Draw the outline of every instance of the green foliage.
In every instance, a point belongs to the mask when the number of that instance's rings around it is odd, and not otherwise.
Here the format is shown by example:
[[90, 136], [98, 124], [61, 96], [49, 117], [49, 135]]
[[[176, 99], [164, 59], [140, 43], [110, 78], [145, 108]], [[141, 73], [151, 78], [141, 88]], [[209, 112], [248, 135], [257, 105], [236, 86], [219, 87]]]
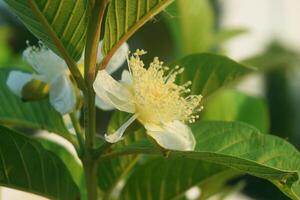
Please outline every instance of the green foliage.
[[49, 151], [54, 153], [55, 154], [62, 160], [64, 164], [71, 173], [72, 171], [71, 175], [74, 181], [77, 185], [79, 187], [83, 186], [82, 185], [83, 179], [83, 170], [79, 160], [68, 150], [63, 146], [53, 141], [38, 137], [36, 138], [43, 147], [44, 148]]
[[[206, 162], [184, 158], [170, 158], [156, 157], [158, 158], [151, 159], [137, 166], [135, 171], [131, 175], [124, 187], [120, 199], [130, 199], [130, 200], [147, 198], [148, 200], [165, 199], [178, 199], [182, 198], [187, 190], [194, 186], [200, 186], [201, 189], [205, 188], [201, 193], [201, 198], [205, 199], [215, 193], [220, 191], [225, 185], [226, 181], [240, 174], [239, 172]], [[206, 187], [209, 183], [209, 188]]]
[[0, 168], [0, 184], [6, 186], [41, 195], [52, 199], [63, 200], [76, 200], [79, 196], [79, 191], [76, 185], [73, 181], [72, 178], [64, 164], [56, 155], [46, 150], [37, 142], [14, 131], [8, 129], [4, 127], [0, 127], [0, 159], [1, 163]]
[[246, 33], [246, 30], [241, 28], [231, 28], [223, 29], [217, 28], [217, 22], [215, 14], [213, 9], [211, 5], [211, 1], [207, 0], [177, 0], [169, 6], [164, 14], [165, 20], [171, 31], [171, 34], [176, 45], [177, 55], [185, 55], [195, 53], [199, 53], [203, 52], [212, 51], [219, 47], [224, 42], [232, 38], [242, 34]]
[[300, 57], [299, 53], [289, 49], [275, 42], [273, 42], [266, 48], [265, 52], [262, 53], [246, 59], [242, 62], [255, 67], [261, 70], [262, 71], [272, 70], [274, 68], [285, 67], [292, 66], [294, 65], [300, 61]]
[[204, 52], [205, 51], [212, 47], [213, 40], [214, 34], [214, 16], [213, 11], [208, 0], [177, 0], [169, 6], [164, 14], [166, 21], [169, 26], [174, 39], [176, 42], [177, 50], [179, 55], [185, 55], [187, 54]]
[[[128, 156], [118, 157], [111, 159], [101, 161], [98, 165], [98, 184], [105, 196], [109, 197], [116, 188], [119, 182], [126, 179], [129, 173], [135, 166], [137, 162], [141, 157], [137, 155]], [[145, 138], [144, 132], [138, 123], [135, 123], [129, 127], [126, 132], [127, 135], [125, 139], [114, 145], [112, 148], [115, 149], [126, 147], [128, 144], [133, 143], [141, 139]], [[109, 124], [108, 132], [113, 132], [117, 130], [120, 126], [122, 124], [125, 122], [128, 115], [119, 111], [115, 111]]]
[[[196, 123], [191, 127], [197, 141], [195, 150], [187, 152], [181, 151], [168, 151], [164, 154], [171, 158], [176, 157], [181, 157], [212, 162], [218, 164], [235, 169], [248, 174], [269, 180], [292, 199], [300, 199], [299, 173], [300, 159], [300, 154], [293, 146], [284, 140], [277, 137], [260, 133], [257, 129], [244, 123], [232, 122], [211, 121], [209, 122], [200, 122]], [[124, 148], [116, 151], [118, 154], [135, 153], [147, 153], [160, 154], [162, 153], [149, 144], [144, 144], [142, 148], [140, 144], [131, 144]]]
[[178, 152], [170, 153], [176, 156], [182, 156], [194, 159], [199, 159], [209, 161], [227, 166], [232, 168], [237, 169], [255, 176], [267, 179], [271, 181], [292, 198], [295, 199], [300, 199], [299, 186], [299, 177], [300, 155], [296, 148], [284, 140], [274, 136], [262, 134], [255, 128], [242, 123], [232, 122], [203, 122], [201, 123], [197, 123], [192, 126], [192, 129], [197, 141], [196, 147], [194, 152]]
[[7, 77], [11, 69], [0, 69], [0, 98], [1, 102], [0, 111], [0, 123], [3, 124], [21, 127], [36, 129], [43, 129], [63, 135], [68, 135], [68, 131], [65, 126], [61, 116], [52, 107], [48, 101], [48, 99], [36, 102], [24, 102], [18, 97], [13, 94], [9, 89], [6, 84]]
[[[86, 19], [86, 14], [87, 6], [85, 0], [62, 0], [40, 0], [38, 1], [34, 0], [30, 0], [35, 3], [39, 10], [42, 14], [48, 24], [62, 43], [65, 49], [69, 52], [70, 56], [76, 60], [80, 59], [84, 46], [85, 42], [86, 28], [87, 24]], [[5, 0], [6, 2], [18, 16], [23, 22], [30, 31], [38, 38], [45, 43], [48, 47], [54, 51], [59, 55], [60, 54], [49, 35], [49, 34], [44, 28], [40, 21], [32, 10], [29, 4], [29, 1], [9, 0]]]
[[108, 11], [105, 23], [105, 30], [103, 48], [103, 53], [106, 55], [113, 49], [117, 48], [124, 42], [145, 23], [152, 18], [174, 0], [129, 0], [123, 1], [115, 0], [111, 0], [108, 9]]
[[257, 97], [253, 97], [234, 90], [224, 90], [209, 98], [206, 103], [203, 111], [202, 111], [200, 119], [208, 121], [212, 120], [233, 121], [238, 121], [247, 123], [254, 126], [262, 132], [267, 134], [269, 131], [269, 117], [267, 108], [266, 103], [263, 99]]
[[191, 90], [192, 94], [201, 94], [205, 97], [214, 92], [218, 89], [235, 81], [245, 75], [253, 71], [252, 69], [238, 63], [228, 58], [223, 56], [206, 53], [200, 54], [193, 54], [185, 57], [176, 62], [172, 65], [173, 67], [177, 65], [184, 68], [184, 72], [178, 76], [178, 82], [183, 84], [188, 81], [192, 81], [193, 84]]
[[[79, 149], [64, 124], [62, 117], [52, 108], [47, 99], [37, 102], [24, 102], [10, 92], [6, 85], [6, 80], [10, 69], [1, 69], [0, 76], [0, 123], [17, 127], [46, 130], [57, 133], [70, 140], [76, 146], [78, 155], [82, 161], [83, 167], [77, 161], [75, 157], [63, 147], [53, 142], [39, 139], [39, 142], [8, 129], [0, 126], [0, 184], [45, 196], [52, 199], [65, 200], [86, 199], [88, 190], [90, 200], [97, 200], [96, 177], [103, 199], [176, 199], [184, 199], [185, 192], [193, 186], [202, 187], [202, 200], [223, 190], [228, 180], [245, 173], [269, 180], [292, 199], [300, 200], [300, 182], [299, 178], [300, 162], [300, 154], [294, 147], [283, 139], [262, 133], [268, 132], [268, 113], [264, 102], [260, 99], [234, 91], [220, 89], [237, 81], [255, 70], [223, 56], [199, 52], [217, 49], [223, 41], [246, 32], [242, 29], [218, 30], [211, 2], [207, 0], [177, 0], [167, 11], [166, 18], [176, 42], [177, 55], [189, 55], [172, 64], [173, 69], [178, 65], [186, 70], [177, 77], [177, 83], [183, 84], [189, 81], [193, 82], [191, 94], [202, 94], [205, 98], [203, 102], [205, 107], [200, 120], [190, 126], [195, 136], [197, 143], [194, 151], [176, 151], [163, 149], [150, 139], [148, 139], [144, 129], [137, 121], [126, 130], [126, 138], [114, 145], [95, 140], [94, 100], [92, 84], [81, 84], [85, 98], [79, 98], [78, 107], [83, 103], [85, 108], [84, 138]], [[72, 59], [67, 63], [74, 64], [80, 58], [85, 44], [88, 15], [95, 16], [99, 13], [86, 13], [87, 11], [104, 10], [105, 1], [101, 2], [82, 0], [30, 0], [26, 1], [12, 0], [5, 0], [10, 7], [31, 31], [51, 49], [57, 53], [68, 53]], [[143, 25], [170, 4], [173, 0], [110, 0], [105, 15], [104, 33], [97, 29], [103, 15], [98, 15], [100, 20], [90, 23], [89, 35], [103, 35], [103, 53], [106, 57], [103, 62], [103, 67], [121, 45], [127, 40]], [[265, 69], [274, 64], [300, 61], [298, 56], [275, 45], [264, 55], [246, 60], [245, 62]], [[113, 114], [107, 133], [115, 132], [127, 119], [128, 115], [118, 111]], [[36, 100], [37, 94], [31, 91], [34, 88], [47, 89], [43, 83], [33, 82], [23, 90], [29, 98]], [[10, 56], [5, 46], [1, 42], [0, 47], [0, 62]], [[87, 77], [93, 77], [94, 70], [93, 66], [87, 66], [89, 73], [85, 78], [86, 83], [93, 83]], [[77, 137], [81, 138], [81, 127], [75, 126]], [[94, 52], [93, 45], [86, 45], [87, 52]], [[91, 54], [88, 63], [96, 59], [96, 54]], [[100, 39], [87, 37], [88, 43]], [[82, 78], [78, 70], [75, 78]], [[209, 96], [216, 91], [221, 91], [213, 96]], [[73, 117], [74, 124], [80, 124]], [[124, 188], [119, 184], [124, 182]], [[65, 59], [70, 57], [64, 54]], [[98, 171], [96, 175], [95, 165]]]

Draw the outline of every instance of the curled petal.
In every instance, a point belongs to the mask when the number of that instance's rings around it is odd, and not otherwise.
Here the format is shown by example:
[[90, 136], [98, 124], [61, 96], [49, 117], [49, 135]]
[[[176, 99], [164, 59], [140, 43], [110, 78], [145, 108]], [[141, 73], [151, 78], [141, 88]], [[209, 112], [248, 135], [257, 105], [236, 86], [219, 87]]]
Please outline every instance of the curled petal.
[[95, 91], [98, 97], [107, 103], [112, 105], [116, 108], [122, 111], [132, 113], [135, 111], [135, 107], [133, 103], [132, 102], [132, 94], [130, 90], [126, 87], [112, 78], [105, 70], [100, 70], [97, 75], [96, 79], [93, 85]]
[[49, 85], [49, 96], [51, 105], [55, 108], [55, 110], [62, 114], [64, 114], [72, 112], [75, 106], [76, 102], [76, 96], [72, 87], [72, 84], [70, 80], [67, 76], [63, 75], [61, 75], [52, 80]]
[[19, 71], [11, 71], [9, 74], [8, 78], [6, 82], [7, 85], [12, 92], [16, 95], [21, 98], [22, 96], [22, 90], [24, 86], [25, 85], [33, 79], [32, 74], [26, 73]]
[[101, 97], [96, 96], [95, 102], [97, 107], [105, 111], [109, 111], [114, 109], [114, 106], [111, 104], [107, 102], [100, 98]]
[[122, 138], [122, 137], [125, 131], [130, 125], [131, 124], [134, 122], [137, 117], [137, 115], [133, 115], [130, 119], [123, 124], [115, 133], [107, 135], [108, 134], [105, 134], [105, 138], [107, 142], [111, 143], [115, 143], [123, 139]]
[[188, 126], [181, 122], [177, 120], [172, 122], [166, 123], [162, 123], [161, 126], [149, 124], [146, 124], [145, 127], [147, 130], [147, 134], [151, 136], [159, 145], [166, 149], [184, 151], [189, 151], [194, 150], [196, 144], [195, 139], [191, 130]]
[[[106, 68], [106, 71], [110, 74], [111, 74], [121, 67], [124, 62], [125, 62], [126, 58], [127, 55], [129, 51], [129, 47], [127, 43], [126, 42], [122, 44], [112, 57], [109, 62]], [[103, 41], [100, 41], [98, 48], [97, 63], [101, 63], [103, 58], [102, 51]]]

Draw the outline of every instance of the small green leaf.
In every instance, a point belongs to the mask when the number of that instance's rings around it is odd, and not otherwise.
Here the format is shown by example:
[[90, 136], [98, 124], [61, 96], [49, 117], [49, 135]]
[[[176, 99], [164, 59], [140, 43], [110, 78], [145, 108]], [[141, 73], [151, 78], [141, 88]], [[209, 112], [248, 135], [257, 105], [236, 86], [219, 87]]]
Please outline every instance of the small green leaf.
[[[48, 24], [55, 33], [62, 43], [64, 47], [69, 53], [73, 59], [78, 60], [81, 56], [84, 47], [85, 41], [86, 29], [87, 25], [86, 14], [87, 5], [86, 0], [33, 0], [42, 14]], [[59, 55], [60, 54], [53, 42], [37, 17], [33, 12], [30, 6], [28, 1], [12, 0], [5, 0], [10, 7], [22, 21], [31, 32], [38, 38], [45, 43], [48, 47], [54, 51]]]
[[178, 82], [183, 84], [188, 81], [192, 81], [192, 85], [191, 90], [192, 94], [201, 94], [205, 97], [210, 94], [214, 92], [224, 86], [236, 81], [243, 76], [252, 72], [253, 70], [228, 58], [224, 56], [217, 55], [206, 53], [200, 54], [194, 54], [187, 56], [180, 60], [176, 62], [172, 65], [173, 67], [177, 65], [184, 68], [185, 71], [182, 74], [178, 75]]
[[76, 200], [80, 196], [79, 191], [64, 163], [54, 154], [46, 150], [36, 141], [7, 128], [0, 126], [0, 184], [9, 187], [41, 195], [52, 199], [63, 200]]
[[[179, 199], [184, 196], [187, 190], [194, 186], [205, 187], [205, 190], [201, 190], [201, 197], [208, 197], [218, 192], [223, 188], [227, 181], [239, 175], [241, 173], [221, 166], [201, 161], [184, 158], [160, 158], [151, 159], [138, 165], [126, 183], [119, 199], [128, 199], [133, 200], [145, 197], [149, 200], [164, 199], [168, 200]], [[208, 184], [212, 187], [207, 188]]]
[[200, 119], [207, 121], [217, 120], [226, 121], [238, 121], [247, 123], [254, 126], [258, 129], [264, 133], [269, 133], [269, 115], [266, 103], [263, 99], [256, 97], [250, 96], [240, 92], [232, 90], [225, 90], [221, 91], [208, 99], [206, 104], [204, 106], [204, 110], [200, 114]]
[[108, 11], [105, 23], [105, 30], [103, 48], [103, 52], [105, 55], [109, 54], [111, 50], [117, 48], [131, 36], [143, 25], [152, 18], [174, 0], [122, 0], [124, 1], [116, 0], [111, 0], [108, 9]]
[[7, 77], [10, 71], [9, 69], [0, 69], [0, 99], [1, 103], [0, 110], [0, 124], [4, 124], [29, 128], [36, 129], [44, 129], [56, 133], [63, 135], [69, 134], [65, 126], [61, 116], [58, 112], [54, 110], [47, 99], [41, 101], [35, 102], [24, 102], [18, 97], [13, 94], [9, 89], [6, 84]]

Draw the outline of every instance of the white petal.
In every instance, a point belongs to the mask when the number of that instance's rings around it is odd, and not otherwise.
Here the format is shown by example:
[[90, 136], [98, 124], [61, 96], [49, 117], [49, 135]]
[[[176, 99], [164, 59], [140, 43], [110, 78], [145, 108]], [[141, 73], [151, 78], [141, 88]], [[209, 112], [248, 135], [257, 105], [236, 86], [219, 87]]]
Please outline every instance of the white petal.
[[133, 82], [132, 77], [129, 71], [127, 70], [123, 70], [121, 78], [122, 83], [124, 83], [128, 85], [131, 85]]
[[105, 111], [109, 111], [114, 109], [114, 106], [111, 104], [107, 102], [100, 98], [101, 97], [96, 96], [95, 102], [97, 107]]
[[146, 124], [145, 127], [147, 130], [147, 134], [151, 136], [158, 144], [164, 148], [174, 150], [185, 151], [189, 151], [194, 150], [196, 144], [195, 139], [191, 130], [188, 126], [181, 122], [176, 120], [176, 121], [171, 122], [167, 123], [162, 123], [161, 126]]
[[[111, 74], [121, 67], [124, 62], [126, 61], [126, 57], [129, 51], [129, 47], [127, 43], [125, 42], [124, 42], [115, 53], [110, 60], [106, 68], [106, 71], [110, 74]], [[103, 41], [100, 41], [98, 48], [97, 63], [101, 63], [103, 58], [102, 51], [102, 49]]]
[[52, 51], [46, 47], [41, 44], [40, 43], [40, 47], [30, 46], [23, 52], [23, 57], [33, 68], [40, 76], [39, 80], [46, 82], [51, 82], [52, 78], [64, 73], [67, 68], [65, 61], [58, 56]]
[[60, 113], [63, 114], [69, 113], [73, 111], [76, 103], [76, 97], [70, 80], [67, 76], [63, 75], [61, 75], [52, 80], [49, 85], [49, 96], [51, 105]]
[[100, 70], [97, 75], [96, 79], [93, 85], [95, 91], [98, 97], [105, 101], [107, 103], [112, 105], [116, 108], [122, 111], [132, 113], [135, 111], [135, 107], [132, 101], [132, 94], [129, 89], [120, 83], [115, 80], [104, 70]]
[[32, 74], [26, 73], [19, 71], [11, 71], [9, 74], [9, 75], [6, 82], [7, 85], [12, 92], [19, 97], [22, 97], [22, 90], [25, 84], [26, 84], [32, 80], [33, 79]]
[[137, 117], [137, 115], [133, 115], [130, 119], [123, 124], [115, 133], [107, 135], [108, 134], [105, 134], [105, 138], [107, 142], [111, 143], [115, 143], [123, 139], [122, 138], [122, 137], [125, 131], [129, 126], [129, 125], [133, 123]]

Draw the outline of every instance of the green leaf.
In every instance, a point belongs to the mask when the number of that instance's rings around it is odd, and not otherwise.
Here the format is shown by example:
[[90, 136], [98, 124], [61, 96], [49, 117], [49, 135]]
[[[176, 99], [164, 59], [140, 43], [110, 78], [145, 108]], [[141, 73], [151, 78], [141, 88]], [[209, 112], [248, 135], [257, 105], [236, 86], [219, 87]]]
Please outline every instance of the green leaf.
[[[112, 159], [106, 160], [101, 160], [98, 165], [98, 183], [99, 187], [106, 197], [110, 197], [114, 192], [119, 182], [126, 179], [130, 172], [135, 166], [140, 157], [135, 155], [128, 155], [130, 156], [117, 157]], [[130, 143], [133, 143], [140, 140], [140, 139], [145, 137], [140, 127], [137, 123], [133, 123], [126, 131], [125, 133], [127, 136], [121, 141], [112, 146], [113, 150], [114, 149], [122, 148], [126, 146]], [[127, 113], [115, 111], [109, 124], [108, 133], [111, 133], [115, 131], [125, 122], [128, 117]]]
[[213, 41], [215, 32], [214, 28], [215, 26], [214, 13], [209, 0], [177, 0], [169, 6], [164, 14], [165, 19], [170, 28], [177, 47], [178, 55], [184, 55], [194, 53], [198, 53], [203, 52], [209, 50], [212, 46]]
[[48, 101], [48, 99], [36, 102], [24, 102], [18, 97], [13, 94], [9, 89], [6, 84], [7, 77], [10, 71], [11, 70], [5, 69], [0, 69], [0, 99], [1, 103], [0, 110], [0, 124], [4, 124], [8, 125], [17, 126], [35, 129], [44, 129], [62, 135], [68, 135], [68, 131], [65, 126], [61, 116], [58, 112], [54, 110]]
[[171, 34], [173, 37], [176, 47], [177, 55], [181, 56], [193, 53], [199, 53], [203, 52], [214, 51], [219, 48], [221, 44], [230, 39], [242, 34], [246, 33], [246, 30], [241, 28], [236, 28], [220, 29], [218, 26], [214, 10], [212, 5], [212, 1], [206, 0], [177, 0], [169, 6], [163, 16], [166, 22], [170, 29]]
[[239, 172], [217, 165], [201, 161], [184, 158], [159, 158], [151, 159], [139, 165], [135, 171], [132, 174], [126, 183], [119, 199], [131, 199], [129, 200], [140, 199], [145, 196], [149, 200], [164, 199], [169, 200], [174, 199], [179, 199], [184, 196], [187, 190], [194, 186], [199, 186], [201, 189], [201, 198], [205, 199], [219, 191], [223, 188], [227, 181], [240, 174]]
[[274, 68], [282, 67], [286, 68], [295, 65], [297, 66], [299, 62], [300, 58], [300, 57], [299, 53], [294, 51], [279, 44], [275, 42], [273, 42], [267, 47], [265, 52], [259, 54], [249, 58], [248, 58], [242, 62], [252, 66], [253, 66], [259, 69], [259, 70], [266, 71], [270, 70]]
[[269, 131], [269, 115], [266, 103], [263, 99], [256, 97], [250, 96], [238, 91], [230, 90], [224, 90], [210, 97], [204, 107], [204, 110], [200, 114], [200, 119], [207, 121], [217, 120], [228, 121], [238, 121], [247, 123], [254, 126], [262, 132], [267, 134]]
[[274, 183], [289, 196], [294, 199], [300, 199], [299, 171], [300, 167], [300, 155], [296, 148], [284, 140], [275, 136], [262, 134], [255, 128], [242, 123], [232, 122], [204, 122], [200, 123], [197, 123], [192, 126], [192, 130], [196, 138], [197, 143], [194, 152], [178, 152], [170, 153], [176, 156], [182, 156], [195, 159], [199, 159], [209, 161], [227, 166], [247, 173], [259, 177], [270, 180]]
[[252, 69], [247, 67], [232, 60], [224, 56], [217, 55], [206, 53], [200, 54], [194, 54], [187, 56], [180, 60], [176, 62], [172, 65], [173, 67], [177, 65], [184, 68], [185, 71], [182, 74], [178, 75], [178, 82], [183, 84], [188, 81], [192, 81], [192, 85], [191, 90], [192, 94], [201, 94], [206, 97], [208, 95], [214, 92], [224, 86], [236, 81], [243, 76], [253, 71]]
[[53, 141], [38, 137], [36, 138], [43, 147], [47, 150], [54, 153], [56, 155], [62, 160], [64, 164], [70, 172], [73, 172], [69, 175], [71, 175], [74, 181], [80, 189], [81, 185], [82, 187], [83, 177], [83, 169], [80, 163], [80, 162], [79, 158], [76, 159], [75, 155], [74, 155], [62, 145], [54, 142]]
[[105, 29], [103, 47], [103, 53], [106, 55], [111, 53], [115, 50], [124, 42], [131, 36], [144, 24], [152, 18], [174, 0], [128, 0], [124, 1], [116, 0], [111, 0], [108, 9], [108, 11], [105, 23]]
[[[212, 121], [210, 122], [202, 122], [193, 124], [191, 128], [195, 136], [197, 143], [194, 151], [187, 152], [181, 151], [169, 151], [165, 154], [171, 157], [181, 157], [212, 162], [218, 164], [235, 169], [248, 174], [269, 180], [275, 184], [278, 188], [291, 198], [296, 200], [300, 200], [300, 185], [299, 181], [300, 159], [300, 155], [296, 148], [284, 140], [275, 136], [260, 133], [256, 128], [246, 124], [238, 122], [224, 122]], [[110, 155], [119, 154], [117, 155], [144, 153], [161, 154], [161, 152], [148, 143], [141, 146], [137, 144], [132, 144], [122, 149], [118, 149], [114, 152], [110, 152]]]
[[[42, 14], [46, 21], [59, 39], [62, 43], [65, 49], [69, 52], [70, 56], [76, 60], [80, 59], [84, 46], [85, 42], [86, 28], [87, 24], [86, 19], [86, 13], [87, 5], [86, 0], [62, 0], [33, 0]], [[12, 0], [5, 0], [10, 7], [17, 15], [31, 32], [38, 38], [42, 41], [51, 49], [60, 55], [56, 47], [46, 31], [31, 8], [28, 1]]]
[[16, 132], [8, 129], [4, 127], [0, 127], [0, 184], [9, 187], [14, 188], [28, 192], [35, 193], [52, 199], [63, 200], [75, 200], [80, 196], [79, 191], [69, 172], [61, 160], [54, 154], [44, 149], [38, 142]]

